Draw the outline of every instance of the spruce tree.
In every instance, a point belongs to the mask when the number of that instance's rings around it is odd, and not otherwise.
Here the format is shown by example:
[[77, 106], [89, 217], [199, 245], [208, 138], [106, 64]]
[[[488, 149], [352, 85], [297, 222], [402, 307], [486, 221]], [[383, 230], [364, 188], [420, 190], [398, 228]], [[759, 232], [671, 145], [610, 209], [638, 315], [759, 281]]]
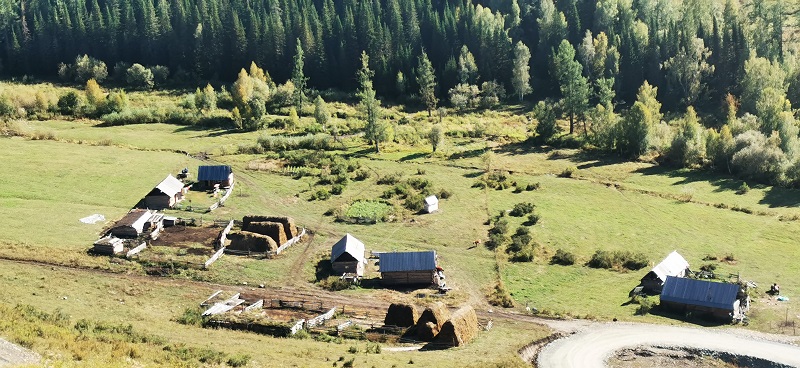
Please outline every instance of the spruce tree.
[[418, 59], [418, 65], [416, 71], [417, 82], [419, 89], [420, 98], [426, 107], [429, 117], [432, 116], [432, 111], [436, 108], [438, 101], [436, 94], [436, 89], [437, 85], [433, 67], [424, 50]]

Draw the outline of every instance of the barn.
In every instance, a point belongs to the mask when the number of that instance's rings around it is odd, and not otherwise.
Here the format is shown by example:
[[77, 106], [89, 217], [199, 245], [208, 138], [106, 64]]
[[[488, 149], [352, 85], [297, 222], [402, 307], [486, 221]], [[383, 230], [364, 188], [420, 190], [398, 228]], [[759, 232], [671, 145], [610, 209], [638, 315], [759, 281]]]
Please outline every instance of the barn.
[[733, 284], [667, 276], [660, 298], [662, 307], [683, 312], [697, 313], [728, 321], [735, 319], [741, 319], [749, 307], [749, 299], [737, 284]]
[[436, 275], [436, 255], [435, 251], [423, 251], [421, 252], [401, 252], [383, 253], [379, 254], [379, 270], [384, 285], [429, 285], [437, 282]]
[[163, 214], [148, 210], [140, 209], [134, 209], [121, 219], [115, 223], [113, 227], [109, 230], [110, 235], [121, 238], [136, 238], [146, 231], [151, 231], [162, 228]]
[[176, 204], [182, 200], [185, 193], [183, 183], [170, 174], [145, 196], [144, 201], [145, 207], [151, 209], [159, 209], [172, 208]]
[[217, 184], [221, 187], [230, 187], [234, 182], [234, 176], [231, 167], [227, 165], [207, 165], [203, 166], [199, 166], [197, 180], [205, 187], [212, 187]]
[[355, 274], [359, 277], [363, 277], [366, 262], [365, 255], [365, 245], [359, 240], [348, 233], [343, 238], [333, 245], [331, 252], [331, 265], [335, 274], [340, 275], [347, 273]]
[[650, 292], [658, 294], [660, 293], [668, 276], [679, 277], [685, 277], [690, 264], [676, 251], [673, 251], [663, 260], [644, 276], [641, 280], [641, 284], [644, 290]]
[[425, 212], [430, 213], [434, 213], [432, 212], [438, 211], [439, 202], [438, 198], [434, 195], [433, 195], [426, 197], [424, 200], [424, 208]]

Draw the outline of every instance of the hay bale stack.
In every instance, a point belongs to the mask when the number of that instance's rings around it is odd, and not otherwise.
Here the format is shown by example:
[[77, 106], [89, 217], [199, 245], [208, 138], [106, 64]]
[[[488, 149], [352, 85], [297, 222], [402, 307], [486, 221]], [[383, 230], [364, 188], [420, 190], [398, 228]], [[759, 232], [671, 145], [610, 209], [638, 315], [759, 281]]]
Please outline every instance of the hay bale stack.
[[243, 228], [244, 231], [252, 232], [271, 237], [279, 246], [283, 244], [288, 240], [285, 235], [282, 224], [274, 222], [250, 222], [246, 228]]
[[273, 222], [278, 223], [282, 225], [282, 229], [285, 235], [286, 239], [292, 239], [298, 235], [297, 227], [292, 217], [272, 216], [249, 215], [243, 218], [243, 230], [250, 231], [254, 231], [248, 229], [251, 223], [260, 222]]
[[418, 318], [418, 313], [415, 307], [409, 304], [404, 304], [392, 303], [389, 307], [383, 324], [388, 326], [409, 327], [414, 326]]
[[275, 251], [278, 247], [277, 243], [271, 237], [253, 232], [243, 231], [231, 231], [227, 236], [230, 241], [230, 245], [226, 248], [233, 250], [243, 251], [262, 252]]
[[461, 308], [452, 314], [451, 318], [444, 324], [433, 342], [440, 346], [449, 346], [453, 347], [462, 346], [470, 342], [478, 333], [478, 320], [474, 309], [470, 306], [466, 306]]
[[416, 327], [416, 333], [419, 340], [428, 342], [433, 340], [439, 332], [444, 324], [450, 317], [449, 311], [443, 303], [438, 302], [428, 306], [423, 312], [417, 322]]

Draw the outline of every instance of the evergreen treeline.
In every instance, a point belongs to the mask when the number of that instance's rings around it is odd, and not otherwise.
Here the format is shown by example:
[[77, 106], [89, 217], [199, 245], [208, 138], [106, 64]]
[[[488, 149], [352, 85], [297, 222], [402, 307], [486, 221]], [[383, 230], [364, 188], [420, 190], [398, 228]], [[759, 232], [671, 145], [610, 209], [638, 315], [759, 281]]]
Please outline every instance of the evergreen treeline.
[[472, 54], [480, 81], [498, 81], [510, 90], [514, 83], [515, 44], [520, 41], [530, 50], [532, 85], [537, 97], [558, 96], [559, 77], [553, 74], [552, 56], [564, 38], [572, 44], [590, 84], [604, 78], [613, 78], [617, 101], [631, 102], [645, 79], [661, 91], [660, 99], [668, 109], [699, 104], [718, 106], [729, 91], [738, 94], [746, 60], [752, 55], [783, 62], [785, 54], [783, 39], [785, 18], [780, 0], [748, 0], [745, 7], [736, 0], [721, 1], [637, 0], [139, 0], [19, 0], [12, 3], [6, 0], [0, 6], [1, 54], [6, 75], [54, 75], [60, 62], [71, 62], [78, 55], [87, 54], [112, 66], [119, 62], [166, 66], [175, 74], [190, 78], [234, 80], [239, 70], [254, 61], [278, 80], [289, 79], [297, 39], [306, 53], [306, 73], [310, 85], [322, 89], [332, 87], [354, 91], [361, 50], [369, 54], [378, 93], [389, 96], [401, 93], [405, 86], [398, 86], [397, 75], [413, 76], [418, 56], [425, 50], [435, 70], [438, 83], [437, 94], [442, 97], [459, 82], [458, 68], [463, 45]]

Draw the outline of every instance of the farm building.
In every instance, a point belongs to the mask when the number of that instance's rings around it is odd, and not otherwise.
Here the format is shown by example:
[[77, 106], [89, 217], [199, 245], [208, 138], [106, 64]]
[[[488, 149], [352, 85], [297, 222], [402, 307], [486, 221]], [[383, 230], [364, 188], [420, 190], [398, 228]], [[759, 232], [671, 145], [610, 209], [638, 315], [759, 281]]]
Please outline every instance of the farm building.
[[145, 207], [149, 209], [159, 209], [171, 208], [176, 204], [182, 200], [185, 193], [184, 184], [170, 174], [151, 191], [145, 196], [144, 201]]
[[217, 184], [221, 187], [229, 187], [233, 185], [234, 179], [233, 173], [231, 167], [226, 165], [215, 165], [213, 166], [199, 166], [197, 177], [197, 181], [201, 183], [205, 187], [212, 187]]
[[162, 229], [163, 214], [155, 211], [140, 209], [134, 209], [121, 219], [115, 223], [113, 227], [109, 230], [110, 235], [121, 238], [135, 238], [147, 231], [153, 231]]
[[727, 320], [736, 319], [741, 319], [749, 307], [749, 299], [737, 284], [733, 284], [667, 276], [660, 298], [662, 307], [668, 308], [684, 312], [693, 312], [710, 315], [715, 318]]
[[434, 195], [433, 195], [426, 197], [424, 200], [424, 208], [425, 212], [430, 213], [434, 213], [432, 212], [438, 211], [439, 202], [438, 198]]
[[379, 254], [379, 272], [381, 272], [382, 283], [386, 285], [426, 285], [437, 283], [437, 272], [436, 255], [435, 251], [423, 251], [421, 252], [405, 252], [383, 253]]
[[97, 254], [101, 254], [110, 255], [121, 253], [123, 250], [124, 244], [124, 240], [111, 236], [106, 236], [96, 241], [93, 245], [93, 252]]
[[676, 251], [673, 251], [641, 279], [641, 284], [646, 291], [657, 293], [660, 293], [665, 282], [668, 276], [679, 277], [685, 277], [689, 266], [688, 262]]
[[333, 245], [331, 252], [331, 263], [333, 271], [338, 275], [342, 275], [346, 273], [352, 273], [361, 278], [364, 274], [364, 270], [366, 262], [365, 255], [365, 244], [348, 233], [343, 238]]

